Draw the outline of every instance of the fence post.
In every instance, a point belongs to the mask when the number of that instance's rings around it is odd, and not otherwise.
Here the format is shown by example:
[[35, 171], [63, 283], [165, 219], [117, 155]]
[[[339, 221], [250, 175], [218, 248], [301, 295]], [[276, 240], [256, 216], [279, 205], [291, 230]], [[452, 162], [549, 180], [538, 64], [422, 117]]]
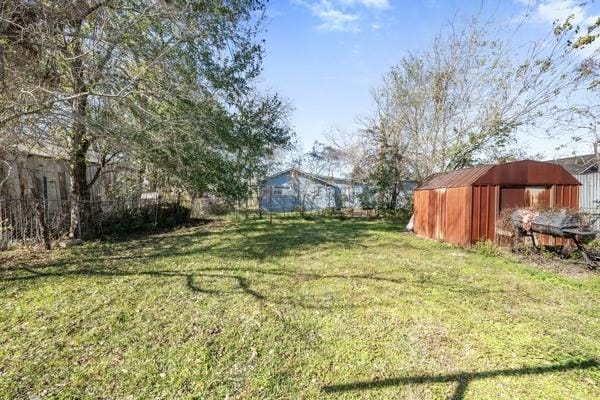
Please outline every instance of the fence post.
[[273, 190], [273, 186], [270, 186], [269, 195], [269, 208], [270, 224], [272, 224], [272, 200]]
[[159, 205], [160, 199], [159, 201], [160, 196], [159, 191], [157, 191], [156, 196], [156, 200], [155, 217], [155, 221], [154, 225], [156, 229], [158, 225], [158, 219]]
[[[78, 218], [77, 216], [78, 222], [78, 227], [77, 225], [78, 231], [78, 239], [81, 239], [82, 237], [81, 224], [81, 204], [78, 204], [77, 208], [77, 212]], [[80, 200], [75, 200], [78, 201]]]
[[4, 225], [4, 216], [2, 204], [4, 200], [0, 199], [0, 251], [5, 250], [5, 249], [8, 245], [8, 240], [7, 235], [5, 231]]

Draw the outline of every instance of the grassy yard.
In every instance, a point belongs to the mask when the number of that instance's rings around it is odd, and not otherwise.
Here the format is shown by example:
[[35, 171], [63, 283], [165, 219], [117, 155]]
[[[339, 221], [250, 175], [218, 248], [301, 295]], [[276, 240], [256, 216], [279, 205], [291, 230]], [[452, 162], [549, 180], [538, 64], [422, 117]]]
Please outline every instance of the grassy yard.
[[517, 263], [506, 257], [488, 257], [402, 233], [399, 224], [377, 221], [320, 219], [312, 220], [288, 219], [270, 225], [264, 221], [214, 224], [117, 242], [99, 242], [54, 252], [49, 260], [35, 258], [8, 260], [6, 253], [0, 270], [0, 398], [229, 398], [326, 399], [330, 398], [481, 399], [600, 399], [600, 274], [570, 278]]

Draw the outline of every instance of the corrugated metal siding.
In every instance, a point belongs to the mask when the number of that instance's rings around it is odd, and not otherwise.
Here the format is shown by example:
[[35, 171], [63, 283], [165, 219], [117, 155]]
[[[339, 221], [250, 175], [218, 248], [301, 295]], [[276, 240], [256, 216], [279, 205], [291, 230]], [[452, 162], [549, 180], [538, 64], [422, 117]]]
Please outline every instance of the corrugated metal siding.
[[415, 224], [414, 229], [416, 234], [439, 240], [443, 240], [450, 243], [465, 246], [469, 246], [470, 202], [471, 194], [470, 187], [460, 187], [456, 188], [446, 188], [430, 190], [423, 190], [415, 192]]
[[494, 241], [495, 237], [496, 223], [498, 206], [497, 199], [497, 191], [495, 186], [474, 186], [472, 189], [473, 193], [472, 206], [471, 239], [471, 243], [488, 240]]
[[[579, 185], [554, 185], [550, 194], [550, 206], [553, 207], [568, 208], [578, 210], [579, 208]], [[551, 245], [549, 246], [563, 245], [568, 246], [572, 245], [571, 240], [553, 237], [549, 235], [538, 234], [537, 237], [539, 241], [543, 245]]]
[[597, 209], [600, 205], [600, 173], [589, 173], [591, 174], [577, 175], [575, 176], [582, 184], [580, 195], [580, 207], [585, 210]]
[[507, 188], [503, 187], [500, 190], [500, 211], [507, 209], [520, 208], [526, 206], [526, 187], [520, 187], [516, 188], [510, 187]]
[[579, 185], [554, 185], [554, 199], [553, 206], [557, 207], [561, 207], [574, 209], [579, 210]]
[[539, 207], [546, 208], [551, 206], [552, 202], [552, 189], [547, 187], [527, 187], [525, 191], [526, 199], [526, 204], [531, 207]]
[[576, 185], [580, 183], [567, 171], [562, 166], [552, 163], [529, 160], [524, 160], [507, 163], [494, 165], [485, 165], [434, 175], [423, 184], [418, 190], [423, 190], [456, 187], [497, 185], [506, 186], [526, 186], [562, 184], [563, 185]]
[[471, 202], [472, 196], [471, 187], [448, 188], [445, 201], [446, 209], [446, 224], [443, 228], [447, 242], [467, 247], [470, 245]]
[[[580, 208], [582, 212], [589, 214], [595, 214], [600, 213], [600, 173], [589, 173], [591, 174], [576, 175], [576, 177], [582, 184], [579, 196]], [[596, 229], [600, 230], [600, 219], [594, 221], [595, 217], [590, 220], [594, 222], [592, 226]]]
[[[504, 189], [496, 186], [479, 186], [456, 188], [425, 190], [415, 192], [415, 232], [420, 235], [467, 247], [479, 241], [496, 240], [496, 228], [498, 216], [501, 210], [500, 203], [500, 192]], [[519, 204], [511, 204], [511, 206], [533, 206], [537, 204], [543, 206], [549, 205], [560, 207], [577, 208], [579, 187], [574, 185], [556, 185], [551, 188], [530, 187], [520, 188], [517, 192], [521, 196]], [[568, 241], [544, 235], [537, 235], [541, 244], [550, 245], [568, 244]]]
[[419, 235], [424, 236], [430, 237], [429, 232], [428, 234], [427, 229], [428, 223], [427, 223], [429, 208], [429, 191], [417, 191], [413, 193], [414, 199], [414, 229], [415, 233]]

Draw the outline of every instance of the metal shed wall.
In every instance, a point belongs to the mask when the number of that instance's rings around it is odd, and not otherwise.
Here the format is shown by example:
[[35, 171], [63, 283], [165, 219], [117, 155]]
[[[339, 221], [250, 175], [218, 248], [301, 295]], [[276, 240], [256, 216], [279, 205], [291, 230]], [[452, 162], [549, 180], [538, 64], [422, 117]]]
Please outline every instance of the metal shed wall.
[[486, 186], [474, 186], [472, 190], [471, 225], [471, 235], [469, 245], [484, 240], [495, 240], [496, 234], [496, 224], [499, 208], [498, 202], [499, 192], [497, 186], [488, 185]]
[[580, 206], [582, 210], [587, 211], [593, 211], [597, 210], [600, 205], [600, 173], [587, 173], [589, 174], [576, 175], [576, 177], [582, 184], [580, 192]]
[[470, 242], [470, 215], [471, 187], [455, 187], [427, 190], [423, 190], [415, 192], [414, 223], [414, 231], [419, 235], [424, 236], [462, 246], [468, 246]]
[[[579, 202], [580, 209], [583, 213], [594, 214], [598, 214], [600, 211], [600, 173], [596, 172], [597, 173], [591, 173], [576, 175], [576, 177], [582, 184], [580, 189]], [[600, 218], [594, 222], [593, 227], [596, 229], [600, 230]]]

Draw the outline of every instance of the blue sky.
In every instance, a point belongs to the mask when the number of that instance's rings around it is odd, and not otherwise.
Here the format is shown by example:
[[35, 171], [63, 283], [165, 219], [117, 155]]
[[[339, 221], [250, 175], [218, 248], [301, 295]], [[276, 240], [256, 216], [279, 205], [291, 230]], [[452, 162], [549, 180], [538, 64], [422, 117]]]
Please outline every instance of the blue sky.
[[[527, 25], [522, 31], [523, 39], [533, 38], [551, 30], [553, 20], [574, 13], [577, 19], [583, 21], [595, 15], [590, 7], [582, 8], [577, 0], [421, 0], [273, 0], [268, 4], [266, 30], [263, 35], [266, 41], [266, 53], [262, 85], [279, 93], [289, 100], [295, 109], [292, 119], [300, 144], [308, 149], [315, 140], [324, 141], [327, 133], [337, 129], [351, 131], [360, 127], [356, 117], [368, 114], [371, 109], [370, 89], [377, 85], [384, 73], [408, 52], [427, 48], [444, 25], [452, 21], [460, 22], [476, 14], [485, 19], [491, 16], [500, 23], [509, 23], [523, 15], [528, 6], [531, 11]], [[555, 143], [546, 143], [545, 150], [550, 156]], [[531, 138], [539, 141], [539, 136]], [[529, 145], [526, 139], [524, 145]]]

